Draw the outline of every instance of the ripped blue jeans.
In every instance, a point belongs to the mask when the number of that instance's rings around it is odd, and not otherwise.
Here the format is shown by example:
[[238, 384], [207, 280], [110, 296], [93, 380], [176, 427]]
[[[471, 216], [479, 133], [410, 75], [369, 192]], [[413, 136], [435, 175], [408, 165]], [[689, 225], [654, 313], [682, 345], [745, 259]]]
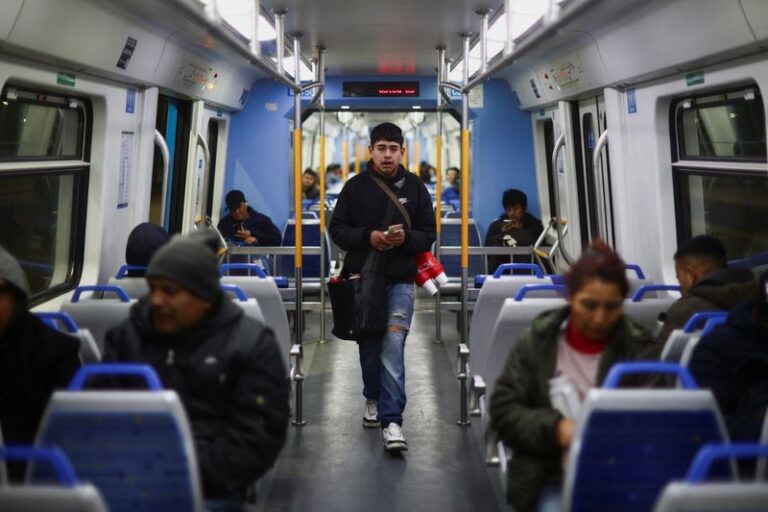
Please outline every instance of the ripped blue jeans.
[[360, 360], [364, 387], [363, 394], [367, 399], [378, 400], [378, 415], [383, 428], [392, 422], [402, 425], [402, 414], [406, 405], [404, 349], [414, 310], [414, 285], [410, 283], [387, 285], [388, 315], [388, 331], [383, 337], [362, 339], [358, 340]]

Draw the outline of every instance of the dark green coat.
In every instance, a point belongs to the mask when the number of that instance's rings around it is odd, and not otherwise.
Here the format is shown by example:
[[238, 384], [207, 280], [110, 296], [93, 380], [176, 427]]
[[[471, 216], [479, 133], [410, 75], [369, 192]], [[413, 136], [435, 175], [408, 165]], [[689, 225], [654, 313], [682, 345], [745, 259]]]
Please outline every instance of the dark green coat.
[[[507, 498], [517, 512], [534, 511], [542, 487], [547, 481], [557, 482], [562, 476], [562, 449], [555, 439], [555, 425], [562, 415], [551, 406], [548, 381], [555, 375], [560, 327], [570, 313], [570, 308], [566, 307], [542, 313], [518, 339], [494, 388], [490, 403], [491, 426], [501, 440], [512, 447], [514, 453], [508, 468]], [[660, 352], [649, 331], [624, 315], [620, 320], [607, 347], [600, 360], [597, 378], [598, 384], [602, 382], [613, 363], [625, 360], [658, 360]], [[644, 378], [628, 376], [623, 382], [630, 385], [643, 385]]]

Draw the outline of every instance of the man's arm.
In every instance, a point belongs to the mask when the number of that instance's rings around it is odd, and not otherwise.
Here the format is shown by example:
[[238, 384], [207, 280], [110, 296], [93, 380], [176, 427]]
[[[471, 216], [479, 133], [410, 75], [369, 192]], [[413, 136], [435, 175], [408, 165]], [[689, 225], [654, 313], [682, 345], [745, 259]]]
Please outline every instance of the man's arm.
[[423, 184], [419, 183], [419, 198], [416, 210], [416, 214], [412, 220], [411, 230], [406, 232], [406, 237], [403, 247], [410, 253], [415, 254], [430, 251], [433, 244], [436, 238], [436, 233], [435, 216], [430, 197], [428, 192]]
[[244, 358], [225, 420], [227, 427], [223, 434], [214, 439], [195, 439], [198, 460], [206, 495], [235, 495], [259, 478], [272, 467], [285, 441], [289, 417], [290, 383], [273, 332], [265, 329], [253, 350]]
[[334, 210], [330, 225], [330, 235], [334, 242], [343, 250], [348, 251], [366, 249], [370, 248], [370, 235], [373, 230], [364, 226], [358, 226], [353, 223], [350, 207], [349, 188], [349, 183], [342, 190], [340, 194]]
[[221, 218], [217, 226], [218, 229], [224, 238], [230, 240], [235, 240], [234, 223], [230, 215]]
[[280, 246], [282, 241], [282, 235], [280, 231], [270, 218], [267, 216], [259, 213], [255, 228], [252, 233], [252, 236], [256, 237], [260, 246]]

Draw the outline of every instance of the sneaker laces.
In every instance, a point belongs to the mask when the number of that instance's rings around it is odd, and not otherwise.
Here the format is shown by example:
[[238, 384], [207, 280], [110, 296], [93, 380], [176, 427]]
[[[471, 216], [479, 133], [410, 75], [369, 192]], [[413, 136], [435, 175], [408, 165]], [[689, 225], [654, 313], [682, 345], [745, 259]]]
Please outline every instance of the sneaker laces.
[[390, 438], [394, 438], [398, 440], [402, 440], [403, 438], [401, 428], [398, 424], [393, 422], [389, 424], [387, 428]]

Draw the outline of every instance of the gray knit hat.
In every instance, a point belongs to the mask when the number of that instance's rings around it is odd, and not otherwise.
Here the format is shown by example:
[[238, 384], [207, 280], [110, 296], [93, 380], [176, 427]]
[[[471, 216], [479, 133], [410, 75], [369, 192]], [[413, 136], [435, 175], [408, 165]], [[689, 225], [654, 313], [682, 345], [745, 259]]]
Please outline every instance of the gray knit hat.
[[213, 302], [219, 293], [219, 271], [216, 251], [219, 241], [216, 235], [211, 231], [197, 232], [187, 235], [176, 235], [165, 245], [158, 250], [150, 260], [146, 273], [146, 277], [159, 277], [172, 280], [198, 297]]
[[22, 293], [25, 300], [29, 295], [29, 287], [24, 273], [16, 258], [4, 248], [0, 245], [0, 279], [4, 280], [15, 287], [18, 291]]

